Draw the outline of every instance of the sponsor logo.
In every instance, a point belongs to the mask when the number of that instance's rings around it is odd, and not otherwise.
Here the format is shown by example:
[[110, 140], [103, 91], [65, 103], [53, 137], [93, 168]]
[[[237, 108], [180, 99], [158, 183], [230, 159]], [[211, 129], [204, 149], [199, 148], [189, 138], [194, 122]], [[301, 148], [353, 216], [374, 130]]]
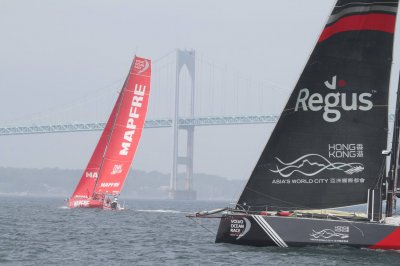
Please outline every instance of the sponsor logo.
[[318, 231], [313, 229], [311, 235], [310, 233], [311, 240], [315, 241], [326, 242], [348, 242], [349, 234], [350, 230], [349, 226], [335, 226], [334, 229], [325, 229]]
[[146, 86], [144, 85], [139, 84], [135, 84], [134, 91], [133, 90], [134, 95], [132, 99], [131, 105], [128, 118], [126, 125], [126, 129], [127, 129], [124, 134], [124, 140], [121, 145], [121, 149], [119, 153], [120, 155], [127, 156], [132, 143], [134, 134], [137, 127], [135, 123], [138, 118], [139, 120], [139, 115], [138, 111], [142, 106], [142, 104], [146, 89]]
[[89, 205], [89, 201], [87, 200], [77, 200], [79, 201], [74, 201], [73, 204], [74, 207], [88, 207]]
[[341, 111], [354, 111], [358, 110], [363, 111], [368, 111], [372, 109], [373, 105], [371, 100], [372, 94], [370, 93], [360, 93], [362, 94], [341, 92], [337, 91], [338, 87], [343, 88], [346, 86], [346, 82], [342, 80], [337, 81], [337, 77], [336, 75], [332, 77], [332, 82], [327, 81], [323, 83], [327, 89], [338, 92], [331, 92], [325, 95], [325, 97], [319, 93], [310, 94], [310, 90], [306, 88], [300, 90], [297, 99], [295, 107], [295, 111], [301, 110], [304, 111], [319, 111], [323, 110], [323, 119], [327, 122], [337, 122], [341, 117]]
[[94, 179], [98, 178], [98, 173], [96, 172], [85, 172], [86, 179], [87, 178], [94, 178]]
[[111, 170], [111, 175], [119, 174], [122, 173], [122, 165], [114, 165], [112, 172]]
[[76, 199], [80, 199], [78, 198], [83, 199], [81, 198], [85, 199], [90, 198], [86, 195], [75, 195], [74, 198]]
[[276, 173], [283, 177], [290, 177], [293, 173], [298, 173], [309, 177], [314, 176], [324, 171], [341, 171], [349, 175], [356, 173], [362, 172], [364, 169], [364, 165], [360, 163], [349, 163], [337, 162], [333, 163], [321, 155], [317, 154], [306, 154], [291, 162], [287, 163], [284, 162], [277, 157], [274, 157], [277, 161], [276, 169], [270, 169], [271, 172]]
[[251, 228], [251, 223], [247, 218], [243, 217], [242, 219], [231, 219], [230, 222], [230, 236], [235, 237], [236, 237], [236, 241], [237, 240], [241, 238], [249, 232]]
[[104, 188], [108, 188], [112, 187], [114, 188], [119, 187], [120, 183], [116, 182], [117, 183], [102, 183], [101, 182], [100, 187]]
[[144, 72], [148, 69], [150, 65], [148, 61], [149, 60], [146, 60], [136, 59], [134, 64], [133, 68], [139, 72], [136, 73], [140, 74]]
[[364, 149], [363, 144], [330, 144], [328, 145], [329, 151], [329, 158], [360, 158], [364, 157]]

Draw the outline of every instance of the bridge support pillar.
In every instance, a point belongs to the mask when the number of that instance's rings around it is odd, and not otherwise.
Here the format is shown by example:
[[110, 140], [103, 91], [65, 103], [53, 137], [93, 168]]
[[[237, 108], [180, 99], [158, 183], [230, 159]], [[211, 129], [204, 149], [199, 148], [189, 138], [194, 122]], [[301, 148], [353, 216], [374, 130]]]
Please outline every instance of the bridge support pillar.
[[[173, 122], [173, 156], [172, 169], [170, 179], [170, 185], [169, 198], [176, 200], [196, 200], [196, 191], [193, 190], [193, 166], [194, 144], [194, 126], [179, 127], [178, 123], [179, 121], [180, 78], [180, 74], [183, 67], [186, 66], [190, 75], [191, 83], [190, 118], [194, 118], [194, 107], [195, 75], [195, 51], [177, 50], [176, 59], [176, 67], [175, 98]], [[186, 147], [186, 152], [185, 156], [179, 156], [179, 130], [186, 130], [187, 134]], [[185, 180], [185, 185], [184, 189], [179, 189], [177, 186], [178, 165], [184, 165], [186, 169]]]

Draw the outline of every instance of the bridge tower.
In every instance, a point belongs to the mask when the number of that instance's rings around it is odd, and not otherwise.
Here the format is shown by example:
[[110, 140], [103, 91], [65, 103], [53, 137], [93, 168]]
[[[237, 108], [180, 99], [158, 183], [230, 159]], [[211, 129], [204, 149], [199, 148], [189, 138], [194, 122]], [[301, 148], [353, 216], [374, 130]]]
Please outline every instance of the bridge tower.
[[[181, 70], [186, 66], [189, 74], [191, 83], [190, 88], [190, 112], [189, 114], [190, 118], [194, 118], [195, 85], [195, 50], [177, 50], [176, 55], [176, 71], [175, 94], [174, 106], [173, 125], [173, 156], [172, 169], [170, 179], [170, 185], [169, 198], [177, 200], [196, 200], [196, 191], [193, 190], [193, 164], [194, 142], [194, 125], [180, 126], [178, 125], [180, 114], [179, 109], [180, 89], [180, 78]], [[186, 143], [186, 154], [183, 156], [179, 156], [179, 130], [185, 130], [187, 134]], [[177, 188], [178, 165], [182, 165], [186, 167], [185, 176], [185, 186], [184, 190]]]

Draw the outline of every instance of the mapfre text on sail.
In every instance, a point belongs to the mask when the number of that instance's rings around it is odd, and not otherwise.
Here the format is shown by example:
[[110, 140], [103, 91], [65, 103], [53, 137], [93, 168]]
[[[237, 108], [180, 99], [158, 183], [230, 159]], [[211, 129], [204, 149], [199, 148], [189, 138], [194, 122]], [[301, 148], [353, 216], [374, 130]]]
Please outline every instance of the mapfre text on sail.
[[136, 84], [135, 85], [134, 92], [133, 90], [134, 95], [132, 99], [129, 115], [129, 117], [126, 124], [126, 129], [127, 129], [124, 134], [124, 141], [121, 145], [121, 149], [119, 153], [121, 155], [127, 156], [135, 133], [136, 127], [135, 121], [139, 118], [139, 114], [138, 112], [139, 110], [142, 106], [142, 104], [146, 89], [146, 85]]

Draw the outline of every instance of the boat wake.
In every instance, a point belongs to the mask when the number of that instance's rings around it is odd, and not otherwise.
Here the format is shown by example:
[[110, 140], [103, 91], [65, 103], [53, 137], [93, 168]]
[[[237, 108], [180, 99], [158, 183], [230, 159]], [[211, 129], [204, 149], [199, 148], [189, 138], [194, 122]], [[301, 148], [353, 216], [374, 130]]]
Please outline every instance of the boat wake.
[[335, 170], [342, 171], [350, 175], [364, 171], [364, 165], [360, 163], [349, 163], [337, 162], [333, 163], [321, 155], [317, 154], [307, 154], [289, 163], [285, 163], [277, 157], [274, 158], [279, 162], [276, 166], [276, 170], [270, 169], [271, 172], [277, 173], [284, 177], [290, 177], [292, 174], [297, 172], [306, 176], [312, 176], [316, 175], [325, 170], [329, 170], [330, 171]]

